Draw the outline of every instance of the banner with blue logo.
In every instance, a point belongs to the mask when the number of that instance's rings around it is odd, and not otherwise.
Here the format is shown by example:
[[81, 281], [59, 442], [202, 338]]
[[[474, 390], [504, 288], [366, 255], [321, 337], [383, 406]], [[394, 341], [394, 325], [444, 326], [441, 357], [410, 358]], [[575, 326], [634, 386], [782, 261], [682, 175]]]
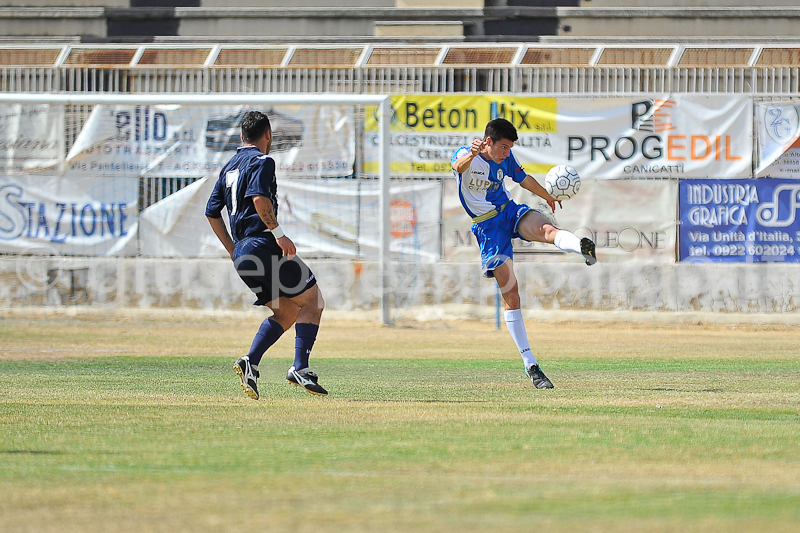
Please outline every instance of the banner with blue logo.
[[137, 178], [125, 178], [107, 179], [95, 177], [26, 175], [13, 177], [0, 176], [0, 253], [71, 255], [105, 255], [122, 256], [136, 254], [139, 212], [138, 205], [139, 182]]
[[[219, 172], [241, 144], [241, 123], [247, 111], [251, 110], [249, 106], [110, 105], [95, 105], [66, 157], [66, 170], [68, 174], [114, 177], [145, 176], [189, 177], [198, 178]], [[263, 110], [270, 118], [272, 137], [270, 156], [275, 160], [279, 177], [343, 176], [352, 174], [355, 157], [354, 109], [347, 106], [308, 105], [271, 107]]]
[[760, 177], [789, 178], [800, 178], [800, 100], [781, 100], [760, 102], [755, 105], [755, 129], [758, 150], [755, 164], [755, 176]]
[[800, 207], [800, 180], [762, 178], [758, 179], [722, 180], [682, 180], [679, 185], [680, 235], [680, 261], [699, 262], [800, 262], [800, 221], [797, 217], [797, 211]]

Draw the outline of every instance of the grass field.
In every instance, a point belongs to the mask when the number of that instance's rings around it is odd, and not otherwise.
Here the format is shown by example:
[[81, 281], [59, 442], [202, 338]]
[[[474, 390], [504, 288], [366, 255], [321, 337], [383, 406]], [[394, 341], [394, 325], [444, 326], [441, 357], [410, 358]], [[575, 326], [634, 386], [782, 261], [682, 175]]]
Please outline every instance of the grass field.
[[262, 361], [261, 402], [245, 397], [230, 366], [248, 347], [259, 318], [116, 318], [6, 315], [0, 315], [0, 531], [498, 531], [800, 531], [800, 330], [784, 326], [598, 323], [527, 323], [533, 346], [556, 389], [537, 392], [526, 379], [509, 334], [490, 323], [458, 322], [391, 328], [360, 322], [324, 322], [311, 362], [331, 396], [311, 397], [283, 380], [293, 352], [293, 332], [284, 336]]

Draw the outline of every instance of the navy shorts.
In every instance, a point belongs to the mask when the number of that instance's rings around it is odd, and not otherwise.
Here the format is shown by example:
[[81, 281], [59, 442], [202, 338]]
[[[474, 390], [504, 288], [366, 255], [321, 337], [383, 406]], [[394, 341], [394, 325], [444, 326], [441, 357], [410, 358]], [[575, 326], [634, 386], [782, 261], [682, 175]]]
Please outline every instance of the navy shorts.
[[501, 265], [508, 259], [513, 259], [513, 251], [512, 238], [521, 238], [517, 231], [520, 220], [524, 214], [531, 210], [530, 206], [517, 204], [513, 201], [509, 201], [505, 209], [493, 218], [472, 225], [472, 231], [476, 238], [479, 245], [481, 254], [482, 272], [484, 277], [494, 277], [493, 270]]
[[282, 258], [282, 251], [272, 236], [246, 238], [236, 243], [233, 256], [234, 264], [240, 277], [257, 296], [254, 305], [264, 305], [281, 297], [296, 297], [317, 284], [313, 273], [305, 263], [297, 256], [290, 259]]

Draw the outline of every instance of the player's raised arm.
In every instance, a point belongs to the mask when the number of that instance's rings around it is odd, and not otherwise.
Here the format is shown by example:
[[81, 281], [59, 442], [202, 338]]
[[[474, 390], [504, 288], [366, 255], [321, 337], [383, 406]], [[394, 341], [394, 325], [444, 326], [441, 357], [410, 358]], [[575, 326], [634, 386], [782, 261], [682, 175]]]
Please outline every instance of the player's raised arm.
[[293, 258], [296, 254], [296, 248], [293, 242], [287, 237], [283, 233], [277, 221], [271, 201], [263, 196], [257, 195], [253, 197], [253, 203], [260, 218], [275, 237], [277, 243], [283, 252], [283, 256], [289, 259]]
[[557, 201], [559, 207], [562, 207], [561, 202], [554, 199], [544, 188], [536, 179], [529, 175], [527, 175], [525, 179], [519, 184], [524, 188], [534, 194], [544, 199], [553, 211], [555, 211], [555, 206]]
[[455, 160], [452, 165], [453, 170], [459, 173], [463, 173], [467, 170], [474, 159], [486, 146], [486, 140], [475, 139], [471, 144], [469, 152]]

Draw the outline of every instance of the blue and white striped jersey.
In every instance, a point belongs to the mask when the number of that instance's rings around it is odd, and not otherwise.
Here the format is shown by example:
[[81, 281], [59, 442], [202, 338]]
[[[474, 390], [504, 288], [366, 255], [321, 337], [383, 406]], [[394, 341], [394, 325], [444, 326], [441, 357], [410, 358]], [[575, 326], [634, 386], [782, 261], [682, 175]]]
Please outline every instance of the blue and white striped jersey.
[[[462, 204], [468, 214], [473, 218], [487, 213], [509, 201], [509, 195], [504, 183], [505, 177], [510, 177], [514, 182], [519, 183], [528, 175], [517, 161], [514, 155], [510, 153], [508, 158], [499, 164], [487, 159], [481, 154], [474, 158], [469, 168], [463, 173], [454, 172], [459, 186], [459, 196]], [[463, 146], [452, 155], [451, 164], [461, 157], [469, 153], [471, 147]]]

